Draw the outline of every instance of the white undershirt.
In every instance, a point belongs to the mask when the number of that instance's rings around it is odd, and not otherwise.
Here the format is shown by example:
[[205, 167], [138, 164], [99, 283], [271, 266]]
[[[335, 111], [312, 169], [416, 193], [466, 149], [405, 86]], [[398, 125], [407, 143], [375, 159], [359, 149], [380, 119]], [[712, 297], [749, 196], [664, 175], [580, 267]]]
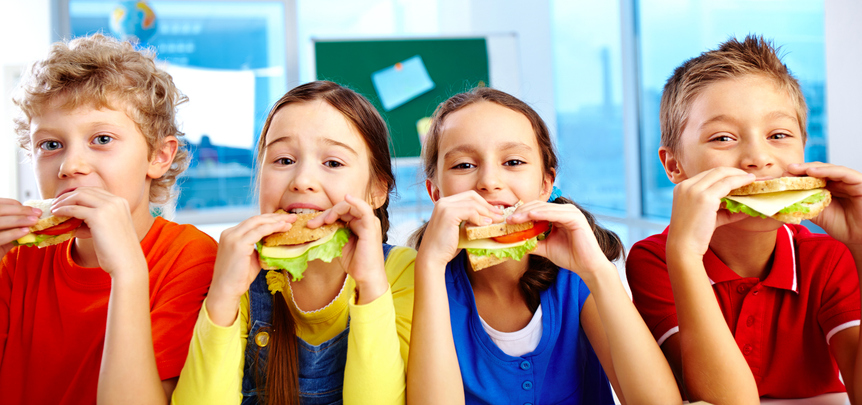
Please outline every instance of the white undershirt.
[[494, 343], [505, 353], [510, 356], [519, 357], [534, 351], [539, 343], [543, 332], [542, 323], [542, 310], [539, 305], [531, 320], [523, 329], [513, 332], [501, 332], [494, 329], [483, 320], [480, 315], [480, 320], [484, 329]]

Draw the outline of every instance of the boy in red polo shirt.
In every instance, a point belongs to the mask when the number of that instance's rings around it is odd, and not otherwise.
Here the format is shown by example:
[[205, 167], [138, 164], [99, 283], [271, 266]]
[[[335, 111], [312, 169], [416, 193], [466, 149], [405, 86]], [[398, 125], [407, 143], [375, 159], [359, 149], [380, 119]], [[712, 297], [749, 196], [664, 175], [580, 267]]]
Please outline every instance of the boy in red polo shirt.
[[[802, 398], [846, 390], [838, 375], [840, 371], [853, 404], [862, 402], [856, 396], [862, 394], [859, 341], [860, 297], [857, 269], [862, 267], [862, 174], [847, 168], [823, 163], [803, 163], [807, 109], [800, 88], [769, 43], [751, 35], [741, 42], [734, 39], [679, 66], [666, 84], [661, 105], [662, 145], [658, 152], [669, 179], [676, 185], [670, 226], [664, 232], [637, 243], [630, 252], [626, 268], [634, 302], [661, 347], [689, 399], [721, 404], [759, 403], [759, 397]], [[811, 234], [805, 227], [721, 210], [719, 200], [735, 188], [766, 178], [805, 175], [827, 179], [834, 202], [812, 222], [822, 227], [830, 236]]]
[[28, 233], [41, 211], [8, 199], [0, 199], [0, 403], [10, 404], [167, 403], [186, 357], [194, 324], [211, 279], [217, 244], [211, 238], [191, 226], [175, 224], [151, 215], [150, 204], [167, 201], [177, 176], [187, 167], [188, 158], [175, 123], [175, 106], [185, 99], [165, 72], [157, 68], [151, 56], [135, 50], [132, 45], [97, 35], [54, 45], [46, 60], [38, 61], [23, 82], [15, 102], [23, 114], [16, 121], [19, 142], [31, 155], [40, 192], [44, 198], [57, 198], [50, 209], [54, 215], [78, 218], [84, 221], [75, 238], [47, 248], [13, 246], [12, 242]]

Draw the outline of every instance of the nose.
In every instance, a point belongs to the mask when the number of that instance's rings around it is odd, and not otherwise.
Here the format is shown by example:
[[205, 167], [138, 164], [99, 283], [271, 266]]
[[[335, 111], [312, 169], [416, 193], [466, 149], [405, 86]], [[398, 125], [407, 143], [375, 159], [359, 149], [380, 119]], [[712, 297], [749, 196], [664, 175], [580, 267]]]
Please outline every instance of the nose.
[[477, 189], [480, 191], [490, 192], [500, 190], [502, 187], [502, 182], [499, 175], [499, 170], [496, 166], [490, 165], [484, 165], [479, 172], [479, 179], [477, 185]]
[[758, 138], [742, 145], [744, 149], [741, 156], [740, 165], [741, 169], [749, 171], [755, 171], [770, 168], [775, 164], [775, 158], [766, 139], [764, 138]]
[[290, 189], [295, 192], [316, 192], [320, 190], [320, 184], [317, 177], [315, 167], [316, 167], [315, 163], [309, 162], [305, 163], [298, 163], [295, 168], [294, 175], [290, 183]]
[[64, 153], [58, 174], [59, 178], [64, 179], [79, 175], [85, 175], [90, 173], [91, 167], [88, 161], [85, 151], [79, 149], [72, 145], [68, 145]]

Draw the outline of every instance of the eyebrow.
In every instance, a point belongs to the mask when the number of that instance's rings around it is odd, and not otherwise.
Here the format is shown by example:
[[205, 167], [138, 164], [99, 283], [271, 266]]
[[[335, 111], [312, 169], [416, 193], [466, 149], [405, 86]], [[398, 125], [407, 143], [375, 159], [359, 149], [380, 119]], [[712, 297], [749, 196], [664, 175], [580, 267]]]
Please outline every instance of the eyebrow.
[[[340, 142], [330, 138], [324, 138], [320, 141], [327, 145], [341, 147], [347, 150], [353, 154], [353, 155], [358, 156], [358, 152], [347, 144]], [[269, 142], [266, 146], [267, 149], [274, 145], [278, 143], [289, 142], [292, 136], [282, 136]]]
[[[700, 130], [707, 126], [713, 123], [717, 122], [736, 123], [737, 121], [734, 117], [727, 115], [717, 115], [705, 121], [700, 125]], [[765, 118], [770, 119], [790, 119], [796, 121], [796, 117], [785, 112], [780, 110], [776, 110], [769, 113], [765, 115]]]
[[[469, 154], [479, 152], [476, 148], [471, 145], [460, 145], [450, 150], [444, 154], [444, 160], [448, 159], [452, 156], [461, 153]], [[501, 144], [499, 149], [504, 151], [513, 150], [521, 151], [526, 152], [530, 152], [533, 150], [530, 146], [520, 142], [507, 142], [502, 144]]]

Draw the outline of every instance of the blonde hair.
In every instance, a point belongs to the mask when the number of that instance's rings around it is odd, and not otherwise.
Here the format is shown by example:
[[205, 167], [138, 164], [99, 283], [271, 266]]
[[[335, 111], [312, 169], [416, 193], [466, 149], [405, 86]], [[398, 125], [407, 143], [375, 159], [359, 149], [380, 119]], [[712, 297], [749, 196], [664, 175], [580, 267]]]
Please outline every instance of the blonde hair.
[[178, 175], [187, 168], [190, 158], [176, 123], [176, 106], [188, 100], [175, 86], [170, 75], [156, 66], [152, 50], [136, 50], [132, 44], [99, 34], [53, 44], [48, 56], [34, 64], [19, 86], [18, 93], [12, 100], [22, 113], [14, 120], [19, 146], [30, 152], [30, 121], [41, 114], [57, 100], [64, 100], [59, 108], [71, 110], [83, 106], [117, 109], [111, 102], [119, 101], [125, 103], [125, 112], [136, 124], [147, 142], [148, 160], [169, 136], [177, 137], [179, 146], [170, 168], [163, 176], [151, 182], [148, 199], [152, 203], [163, 203], [169, 200]]
[[785, 91], [796, 106], [797, 120], [801, 129], [803, 144], [807, 139], [807, 106], [798, 81], [781, 61], [777, 48], [769, 41], [760, 36], [749, 35], [742, 41], [733, 38], [721, 44], [718, 49], [705, 52], [700, 55], [685, 62], [676, 69], [665, 85], [660, 108], [661, 146], [668, 147], [673, 153], [679, 153], [680, 137], [685, 127], [692, 104], [703, 89], [712, 83], [726, 79], [738, 78], [747, 75], [758, 75], [772, 80], [780, 90]]

